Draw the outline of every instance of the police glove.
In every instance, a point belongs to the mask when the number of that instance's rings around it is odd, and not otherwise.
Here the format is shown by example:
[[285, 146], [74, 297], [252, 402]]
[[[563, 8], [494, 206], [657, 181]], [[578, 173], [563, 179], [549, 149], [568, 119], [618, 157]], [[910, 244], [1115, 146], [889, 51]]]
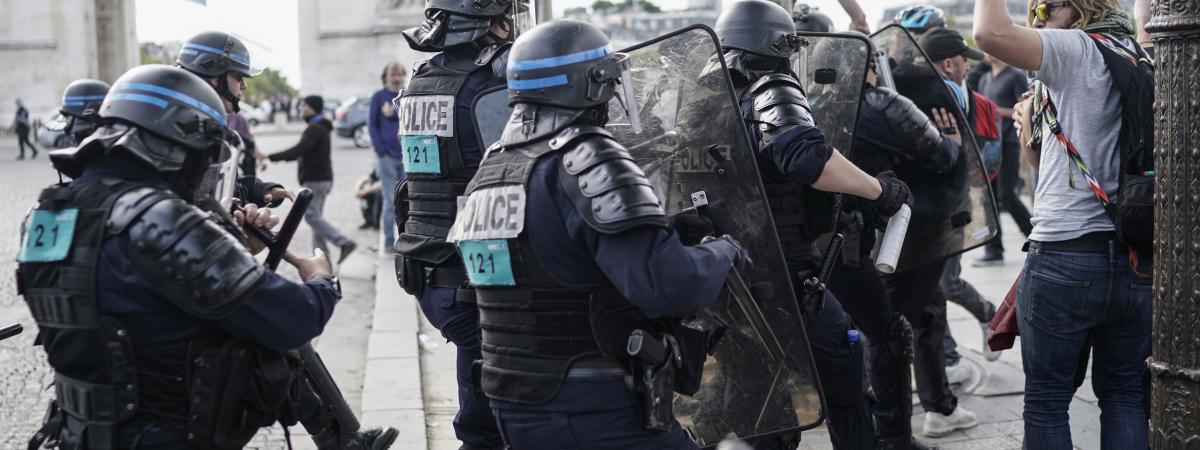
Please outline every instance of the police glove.
[[691, 246], [700, 243], [707, 237], [711, 237], [715, 234], [713, 223], [707, 218], [699, 214], [694, 210], [687, 210], [679, 213], [672, 217], [669, 223], [669, 227], [679, 235], [681, 241], [684, 245]]
[[877, 218], [876, 223], [886, 224], [888, 219], [893, 215], [904, 205], [911, 205], [913, 201], [911, 193], [906, 183], [896, 177], [893, 171], [885, 171], [875, 177], [881, 185], [882, 191], [878, 198], [870, 202], [870, 212]]
[[721, 236], [737, 232], [736, 225], [731, 214], [724, 206], [723, 200], [717, 200], [710, 203], [706, 206], [698, 209], [701, 215], [709, 220], [712, 228], [712, 236]]
[[749, 272], [753, 267], [753, 262], [745, 248], [735, 239], [731, 236], [726, 234], [719, 237], [707, 236], [701, 242], [702, 245], [706, 244], [710, 245], [719, 243], [722, 241], [732, 246], [735, 252], [733, 262], [734, 266], [740, 272], [744, 274]]

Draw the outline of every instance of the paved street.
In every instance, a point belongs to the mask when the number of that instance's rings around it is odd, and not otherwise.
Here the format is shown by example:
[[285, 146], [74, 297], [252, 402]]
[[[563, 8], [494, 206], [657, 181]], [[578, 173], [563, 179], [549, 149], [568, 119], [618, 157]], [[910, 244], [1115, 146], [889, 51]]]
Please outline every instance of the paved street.
[[[52, 392], [46, 389], [52, 378], [41, 349], [31, 345], [37, 330], [25, 305], [15, 291], [14, 274], [20, 222], [42, 187], [59, 180], [43, 152], [35, 160], [15, 161], [16, 150], [7, 134], [0, 144], [0, 203], [5, 205], [0, 223], [0, 324], [20, 322], [26, 329], [22, 335], [0, 342], [0, 449], [22, 448], [39, 425]], [[368, 337], [371, 327], [375, 295], [374, 287], [376, 232], [356, 229], [362, 222], [353, 190], [354, 183], [371, 169], [373, 154], [369, 149], [356, 149], [348, 140], [334, 137], [334, 153], [335, 187], [326, 205], [325, 217], [359, 244], [359, 250], [341, 266], [339, 273], [345, 295], [316, 346], [353, 407], [360, 408]], [[285, 149], [299, 139], [301, 124], [282, 127], [266, 124], [254, 130], [260, 147], [269, 153]], [[279, 182], [290, 188], [297, 187], [295, 163], [275, 163], [260, 178]], [[263, 432], [248, 448], [284, 448], [281, 429], [277, 427]], [[311, 254], [311, 235], [308, 226], [302, 224], [291, 249], [299, 254]], [[298, 427], [292, 431], [296, 448], [309, 448], [312, 444]], [[282, 264], [283, 273], [294, 279], [297, 275], [289, 265]], [[276, 213], [282, 217], [287, 211], [287, 204]]]
[[[334, 156], [336, 185], [325, 214], [360, 244], [359, 253], [350, 258], [339, 271], [346, 295], [317, 346], [354, 408], [362, 413], [364, 425], [395, 425], [402, 433], [395, 448], [457, 449], [452, 423], [457, 404], [454, 371], [454, 347], [422, 319], [414, 299], [396, 286], [390, 258], [378, 258], [371, 247], [376, 246], [376, 233], [357, 230], [360, 218], [351, 190], [355, 181], [371, 167], [371, 151], [354, 148], [345, 140], [335, 138]], [[46, 388], [51, 380], [40, 349], [30, 346], [36, 330], [22, 301], [16, 295], [12, 276], [20, 219], [42, 186], [58, 180], [42, 154], [37, 160], [16, 162], [13, 145], [0, 141], [0, 177], [5, 188], [0, 193], [0, 201], [7, 206], [0, 227], [0, 323], [20, 322], [27, 327], [23, 335], [0, 343], [0, 449], [20, 448], [38, 424], [50, 393]], [[1021, 442], [1022, 376], [1019, 350], [1006, 351], [998, 362], [987, 362], [980, 356], [980, 327], [963, 308], [951, 304], [949, 312], [951, 328], [967, 364], [977, 366], [979, 374], [960, 387], [960, 404], [979, 415], [981, 426], [931, 441], [946, 449], [1017, 449]], [[1001, 268], [972, 268], [969, 263], [980, 255], [979, 250], [965, 255], [963, 277], [997, 304], [1022, 266], [1021, 238], [1010, 218], [1003, 216], [1007, 264]], [[1073, 436], [1078, 449], [1099, 449], [1099, 410], [1089, 382], [1085, 382], [1071, 405]], [[300, 133], [296, 125], [279, 130], [268, 125], [255, 131], [262, 148], [276, 152], [293, 143]], [[261, 432], [249, 448], [285, 448], [280, 427]], [[261, 177], [295, 186], [295, 164], [276, 164]], [[802, 450], [831, 449], [823, 427], [803, 434]], [[292, 249], [298, 252], [310, 251], [308, 226], [302, 226]], [[313, 448], [299, 427], [292, 431], [295, 448]], [[913, 423], [917, 431], [923, 426], [919, 405]], [[284, 273], [294, 277], [289, 267]]]

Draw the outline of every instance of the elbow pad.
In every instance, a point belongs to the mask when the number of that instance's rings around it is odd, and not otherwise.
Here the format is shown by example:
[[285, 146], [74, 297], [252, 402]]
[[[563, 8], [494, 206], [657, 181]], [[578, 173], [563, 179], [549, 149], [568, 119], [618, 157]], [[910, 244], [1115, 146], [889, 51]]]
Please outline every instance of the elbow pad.
[[763, 135], [763, 145], [768, 144], [784, 132], [797, 125], [808, 126], [815, 126], [807, 99], [800, 84], [788, 74], [772, 74], [761, 78], [746, 91], [752, 96], [752, 121], [756, 123], [759, 130]]
[[608, 132], [602, 128], [593, 126], [576, 126], [567, 128], [550, 141], [551, 149], [568, 148], [563, 156], [559, 182], [586, 223], [598, 233], [613, 234], [641, 225], [653, 225], [665, 227], [667, 223], [666, 214], [649, 181], [626, 148], [614, 140]]
[[215, 319], [230, 314], [265, 280], [266, 273], [240, 241], [220, 226], [206, 213], [164, 190], [146, 187], [134, 189], [118, 198], [109, 220], [113, 232], [127, 231], [130, 241], [130, 259], [138, 270], [154, 284], [178, 307], [190, 314], [203, 319]]
[[909, 99], [888, 88], [875, 87], [869, 89], [864, 93], [867, 103], [873, 108], [883, 113], [889, 128], [895, 136], [901, 140], [909, 155], [919, 160], [926, 161], [932, 160], [938, 152], [943, 140], [942, 134], [934, 125], [931, 119], [927, 116]]

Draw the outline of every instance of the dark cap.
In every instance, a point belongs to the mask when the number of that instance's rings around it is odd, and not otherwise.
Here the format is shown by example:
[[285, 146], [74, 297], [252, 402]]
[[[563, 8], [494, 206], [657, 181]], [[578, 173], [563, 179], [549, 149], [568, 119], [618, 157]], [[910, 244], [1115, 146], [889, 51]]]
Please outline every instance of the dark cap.
[[322, 97], [315, 95], [311, 95], [303, 98], [302, 102], [307, 105], [315, 111], [315, 113], [321, 113], [323, 110], [324, 102]]
[[961, 34], [954, 30], [946, 28], [935, 28], [926, 32], [920, 37], [919, 44], [922, 49], [929, 57], [934, 62], [960, 55], [970, 59], [983, 60], [984, 54], [978, 50], [969, 47]]

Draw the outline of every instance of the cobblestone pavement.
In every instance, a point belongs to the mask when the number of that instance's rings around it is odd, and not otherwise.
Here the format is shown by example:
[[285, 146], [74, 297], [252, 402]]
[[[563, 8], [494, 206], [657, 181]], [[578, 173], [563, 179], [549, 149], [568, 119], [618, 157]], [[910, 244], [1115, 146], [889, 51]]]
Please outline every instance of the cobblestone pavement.
[[[14, 272], [21, 220], [43, 186], [59, 181], [44, 152], [35, 160], [15, 161], [16, 149], [5, 139], [0, 145], [0, 215], [0, 326], [21, 322], [25, 330], [21, 335], [0, 342], [0, 449], [22, 448], [39, 425], [53, 390], [48, 389], [52, 378], [42, 349], [31, 345], [36, 334], [36, 328], [21, 298], [16, 295]], [[374, 300], [374, 287], [371, 280], [376, 262], [373, 249], [376, 245], [377, 232], [357, 230], [362, 221], [357, 202], [352, 196], [355, 182], [370, 170], [373, 157], [371, 150], [357, 149], [346, 140], [334, 137], [335, 187], [326, 206], [325, 217], [359, 244], [358, 255], [347, 260], [340, 271], [345, 297], [317, 346], [355, 410], [361, 402], [361, 389], [367, 337]], [[282, 151], [299, 139], [301, 128], [294, 124], [287, 127], [255, 129], [260, 147], [270, 152]], [[297, 187], [295, 163], [276, 163], [259, 177], [279, 182], [290, 188]], [[277, 426], [263, 431], [247, 448], [272, 449], [285, 448], [282, 429]], [[311, 233], [305, 224], [299, 228], [292, 248], [296, 253], [311, 254]], [[306, 448], [312, 446], [301, 429], [295, 429], [291, 431], [297, 448]], [[282, 272], [294, 279], [295, 271], [286, 266]], [[277, 214], [287, 214], [284, 206]]]

